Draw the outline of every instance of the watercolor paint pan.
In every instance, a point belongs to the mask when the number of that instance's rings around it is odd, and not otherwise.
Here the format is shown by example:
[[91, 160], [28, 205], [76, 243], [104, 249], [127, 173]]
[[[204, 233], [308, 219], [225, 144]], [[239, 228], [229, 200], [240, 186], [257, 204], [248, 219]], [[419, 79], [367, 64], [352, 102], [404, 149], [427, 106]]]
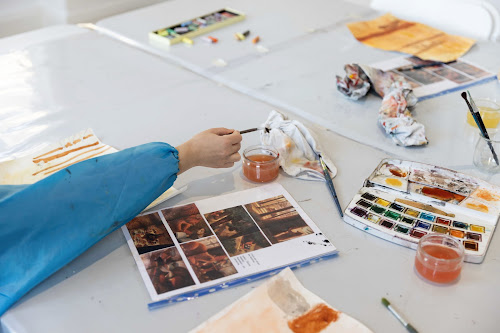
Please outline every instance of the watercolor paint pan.
[[[411, 179], [411, 172], [416, 166], [419, 170], [425, 168], [439, 171], [439, 167], [408, 161], [389, 160], [380, 163], [386, 170], [382, 172], [377, 168], [370, 177], [366, 179], [363, 186], [346, 208], [344, 221], [362, 230], [386, 240], [411, 248], [416, 250], [419, 239], [428, 233], [446, 234], [451, 236], [463, 243], [465, 250], [465, 261], [481, 264], [487, 251], [499, 217], [493, 209], [487, 214], [476, 209], [471, 209], [461, 204], [469, 198], [464, 196], [461, 200], [455, 200], [459, 194], [453, 192], [454, 200], [447, 201], [425, 196], [411, 191], [407, 192], [371, 182], [373, 175], [380, 175], [387, 172], [387, 165], [398, 165], [399, 170], [409, 170], [409, 174], [404, 176]], [[442, 181], [447, 184], [459, 184], [464, 179], [468, 180], [470, 185], [477, 187], [468, 194], [477, 193], [473, 200], [482, 200], [491, 198], [500, 200], [500, 189], [479, 179], [446, 170], [443, 174], [456, 175], [458, 180]], [[500, 203], [488, 202], [489, 206], [500, 207]], [[489, 192], [479, 193], [482, 188], [487, 188]], [[417, 184], [421, 189], [423, 184]]]

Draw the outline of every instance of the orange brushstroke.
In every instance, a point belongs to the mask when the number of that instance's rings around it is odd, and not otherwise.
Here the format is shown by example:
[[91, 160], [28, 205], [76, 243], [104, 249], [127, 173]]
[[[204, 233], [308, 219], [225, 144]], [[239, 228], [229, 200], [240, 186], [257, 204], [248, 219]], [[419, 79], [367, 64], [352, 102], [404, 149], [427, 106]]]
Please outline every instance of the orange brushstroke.
[[67, 163], [72, 160], [80, 156], [88, 153], [94, 151], [99, 150], [107, 146], [104, 145], [103, 146], [92, 149], [81, 153], [76, 155], [65, 161], [60, 163], [46, 168], [38, 171], [32, 174], [32, 176], [35, 176], [40, 173], [43, 172], [47, 171], [51, 169]]
[[33, 159], [34, 164], [35, 163], [39, 163], [41, 161], [45, 162], [46, 163], [53, 160], [67, 155], [75, 151], [94, 146], [99, 144], [99, 141], [96, 142], [85, 146], [83, 146], [78, 148], [72, 149], [62, 153], [45, 158], [37, 159]]
[[321, 331], [325, 328], [332, 322], [338, 321], [339, 312], [334, 310], [325, 304], [318, 304], [310, 310], [304, 314], [288, 322], [288, 327], [295, 333], [317, 333]]
[[61, 147], [57, 148], [48, 152], [33, 158], [33, 160], [39, 159], [41, 157], [55, 152], [63, 149], [64, 148]]
[[109, 147], [104, 150], [100, 152], [94, 154], [85, 158], [81, 159], [70, 164], [62, 167], [58, 169], [53, 170], [46, 173], [43, 175], [48, 175], [56, 172], [70, 166], [79, 162], [84, 161], [91, 158], [99, 155], [111, 148], [112, 147]]
[[402, 182], [400, 180], [392, 178], [386, 178], [385, 182], [389, 185], [393, 186], [397, 186], [398, 187], [402, 186]]
[[488, 207], [486, 205], [479, 203], [466, 203], [466, 206], [469, 208], [482, 212], [488, 213], [489, 211]]
[[499, 199], [497, 195], [495, 195], [488, 191], [483, 189], [481, 189], [477, 191], [476, 196], [486, 201], [499, 201]]

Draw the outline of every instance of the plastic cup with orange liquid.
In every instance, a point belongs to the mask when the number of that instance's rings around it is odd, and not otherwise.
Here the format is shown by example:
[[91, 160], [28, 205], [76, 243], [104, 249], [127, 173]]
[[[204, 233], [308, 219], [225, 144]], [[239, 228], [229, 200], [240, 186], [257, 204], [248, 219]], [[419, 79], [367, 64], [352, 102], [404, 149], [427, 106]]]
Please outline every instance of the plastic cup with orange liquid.
[[243, 155], [243, 173], [246, 178], [252, 181], [261, 183], [273, 181], [279, 175], [279, 153], [274, 147], [259, 145], [251, 146], [244, 150]]
[[[496, 102], [492, 100], [488, 99], [475, 99], [474, 101], [479, 110], [482, 119], [484, 124], [487, 129], [497, 129], [500, 122], [500, 105]], [[467, 123], [472, 126], [478, 128], [470, 112], [467, 109]]]
[[415, 259], [415, 269], [422, 278], [429, 281], [440, 284], [447, 284], [456, 281], [460, 275], [463, 264], [464, 254], [464, 247], [460, 241], [448, 235], [440, 234], [428, 234], [421, 238], [419, 242]]

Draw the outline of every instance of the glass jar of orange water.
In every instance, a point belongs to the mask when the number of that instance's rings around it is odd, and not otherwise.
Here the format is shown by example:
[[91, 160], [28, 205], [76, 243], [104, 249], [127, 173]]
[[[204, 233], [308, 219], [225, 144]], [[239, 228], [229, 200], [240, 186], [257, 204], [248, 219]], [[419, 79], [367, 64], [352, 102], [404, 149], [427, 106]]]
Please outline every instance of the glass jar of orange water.
[[251, 146], [244, 150], [243, 155], [243, 173], [246, 178], [252, 181], [264, 183], [274, 180], [279, 175], [279, 153], [274, 147], [259, 145]]
[[[488, 99], [474, 99], [475, 103], [478, 108], [484, 124], [487, 129], [497, 129], [500, 122], [500, 105], [496, 102], [492, 100]], [[467, 110], [467, 123], [472, 126], [477, 127], [477, 126], [470, 112]]]

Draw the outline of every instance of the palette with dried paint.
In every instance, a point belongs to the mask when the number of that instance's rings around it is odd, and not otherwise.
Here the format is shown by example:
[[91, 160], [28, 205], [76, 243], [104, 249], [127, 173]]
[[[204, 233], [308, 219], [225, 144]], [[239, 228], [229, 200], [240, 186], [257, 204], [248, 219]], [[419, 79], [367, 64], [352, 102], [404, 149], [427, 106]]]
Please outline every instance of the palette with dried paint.
[[[367, 180], [345, 210], [344, 220], [348, 223], [381, 238], [415, 249], [421, 237], [429, 233], [447, 234], [461, 241], [465, 249], [465, 262], [482, 263], [499, 217], [500, 189], [479, 179], [450, 170], [420, 163], [398, 160], [383, 160], [377, 168]], [[389, 179], [399, 180], [401, 182], [386, 181]]]

